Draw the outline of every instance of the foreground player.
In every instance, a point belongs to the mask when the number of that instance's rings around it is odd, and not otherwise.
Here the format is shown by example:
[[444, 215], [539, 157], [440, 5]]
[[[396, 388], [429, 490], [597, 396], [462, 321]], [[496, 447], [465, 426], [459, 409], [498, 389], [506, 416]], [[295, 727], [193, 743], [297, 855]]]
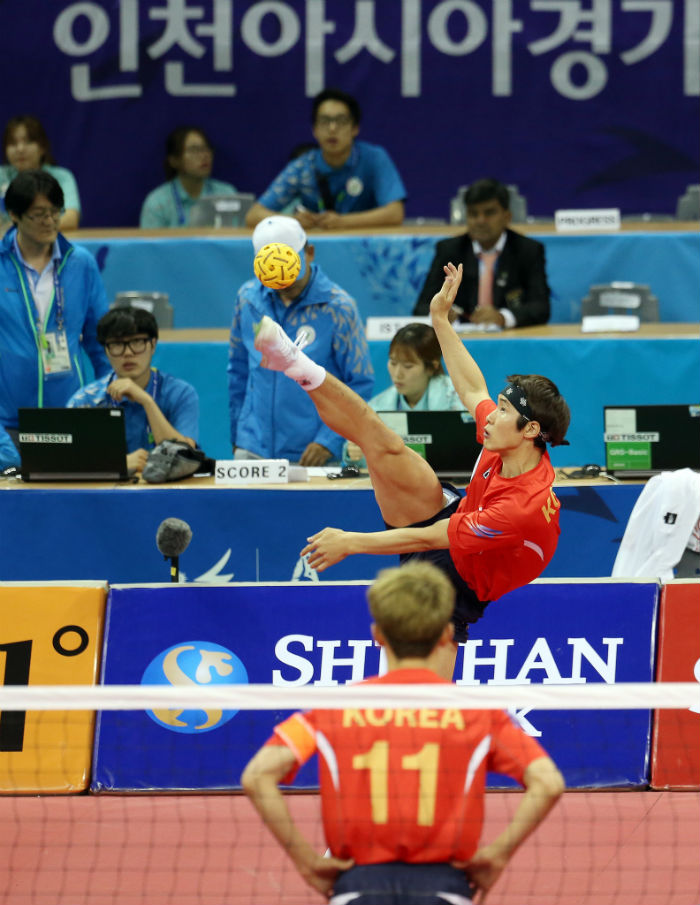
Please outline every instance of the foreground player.
[[[241, 783], [264, 822], [291, 858], [304, 881], [339, 905], [466, 905], [483, 899], [517, 848], [546, 816], [565, 788], [560, 772], [541, 747], [500, 711], [453, 709], [374, 709], [368, 689], [368, 709], [318, 710], [294, 715], [276, 727], [273, 737], [257, 752], [244, 771]], [[454, 590], [446, 576], [430, 563], [415, 562], [381, 572], [368, 592], [373, 638], [385, 648], [389, 672], [362, 685], [448, 683], [437, 674], [442, 648], [452, 645]], [[332, 857], [320, 857], [296, 827], [278, 785], [292, 780], [296, 770], [318, 750], [324, 832]], [[525, 791], [509, 825], [492, 842], [478, 847], [483, 825], [486, 772], [502, 772], [524, 785]]]
[[[442, 289], [431, 301], [432, 320], [451, 379], [464, 405], [475, 416], [478, 440], [484, 444], [464, 500], [451, 485], [442, 484], [427, 462], [403, 443], [365, 402], [296, 347], [276, 323], [263, 317], [254, 343], [263, 356], [262, 365], [283, 372], [307, 390], [325, 424], [362, 448], [382, 517], [392, 531], [363, 533], [327, 528], [312, 537], [302, 552], [319, 572], [355, 553], [401, 554], [402, 560], [416, 556], [432, 560], [447, 573], [456, 588], [455, 641], [467, 641], [467, 625], [482, 616], [487, 603], [539, 576], [554, 555], [559, 535], [558, 501], [552, 490], [554, 474], [545, 446], [562, 444], [569, 422], [569, 408], [552, 381], [538, 375], [511, 375], [496, 404], [490, 398], [482, 373], [449, 322], [448, 314], [461, 280], [462, 269], [449, 264]], [[456, 655], [456, 643], [450, 653], [453, 668]], [[453, 674], [448, 663], [444, 676]]]

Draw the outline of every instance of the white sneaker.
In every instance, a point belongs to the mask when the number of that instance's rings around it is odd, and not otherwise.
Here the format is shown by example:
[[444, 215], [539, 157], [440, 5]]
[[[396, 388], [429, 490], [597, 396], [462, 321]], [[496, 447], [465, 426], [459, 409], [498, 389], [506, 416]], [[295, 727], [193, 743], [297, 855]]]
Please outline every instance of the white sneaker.
[[308, 391], [315, 389], [324, 381], [326, 373], [324, 368], [314, 362], [301, 351], [308, 343], [308, 333], [302, 332], [294, 343], [281, 327], [269, 317], [265, 315], [259, 323], [254, 327], [255, 333], [254, 347], [262, 353], [262, 367], [283, 372], [304, 389]]
[[268, 316], [264, 315], [261, 321], [254, 327], [255, 333], [254, 347], [262, 353], [262, 366], [270, 369], [280, 371], [286, 371], [297, 359], [301, 346], [294, 344], [281, 327]]

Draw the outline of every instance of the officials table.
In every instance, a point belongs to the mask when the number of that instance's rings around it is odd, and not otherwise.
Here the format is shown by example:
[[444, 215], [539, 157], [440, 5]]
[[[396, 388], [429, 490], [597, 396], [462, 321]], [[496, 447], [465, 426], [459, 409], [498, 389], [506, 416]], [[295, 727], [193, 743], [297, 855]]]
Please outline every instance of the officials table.
[[[497, 334], [471, 334], [463, 339], [484, 373], [491, 393], [495, 396], [504, 385], [506, 375], [514, 373], [541, 373], [553, 379], [570, 404], [572, 419], [568, 436], [571, 446], [551, 450], [554, 465], [565, 465], [571, 462], [603, 464], [603, 405], [700, 404], [700, 323], [659, 323], [642, 325], [638, 333], [583, 334], [577, 324], [558, 324], [504, 331]], [[231, 458], [226, 366], [228, 351], [228, 330], [164, 330], [154, 361], [160, 368], [191, 382], [200, 394], [200, 441], [207, 454], [216, 458]], [[389, 342], [370, 342], [370, 350], [375, 371], [375, 393], [390, 385], [386, 367]]]
[[[70, 234], [69, 238], [94, 253], [110, 299], [118, 292], [132, 290], [166, 292], [175, 310], [175, 327], [224, 327], [230, 323], [234, 297], [241, 283], [253, 277], [251, 230], [184, 228], [165, 230], [85, 230]], [[697, 223], [625, 222], [621, 231], [612, 233], [555, 233], [552, 222], [520, 224], [513, 227], [541, 241], [545, 247], [548, 279], [552, 290], [551, 323], [570, 323], [580, 321], [581, 303], [591, 285], [619, 280], [648, 284], [659, 299], [662, 321], [690, 321], [699, 319], [698, 289], [700, 285], [700, 233]], [[356, 299], [361, 316], [409, 316], [424, 282], [438, 239], [463, 233], [463, 226], [409, 224], [399, 227], [347, 232], [311, 232], [308, 239], [316, 247], [316, 260], [330, 276]]]
[[[0, 581], [100, 579], [115, 583], [168, 582], [171, 570], [156, 546], [156, 531], [163, 520], [172, 516], [186, 521], [192, 529], [192, 541], [180, 559], [183, 580], [202, 582], [348, 581], [372, 579], [380, 567], [397, 563], [397, 557], [352, 556], [321, 574], [312, 573], [299, 554], [308, 536], [327, 526], [360, 531], [382, 531], [383, 526], [368, 477], [331, 481], [324, 477], [286, 486], [216, 487], [210, 477], [192, 477], [181, 483], [161, 485], [134, 484], [114, 485], [23, 484], [15, 479], [0, 480], [0, 523], [5, 526], [0, 552]], [[560, 472], [555, 489], [561, 503], [561, 537], [557, 551], [543, 578], [609, 576], [629, 515], [644, 485], [572, 480]]]

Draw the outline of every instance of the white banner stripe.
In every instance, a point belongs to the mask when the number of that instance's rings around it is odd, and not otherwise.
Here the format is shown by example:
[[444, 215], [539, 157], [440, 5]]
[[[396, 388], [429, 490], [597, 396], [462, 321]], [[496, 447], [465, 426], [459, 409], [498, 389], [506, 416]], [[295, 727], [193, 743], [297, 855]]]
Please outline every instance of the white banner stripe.
[[117, 685], [95, 686], [0, 686], [0, 710], [38, 711], [45, 710], [137, 710], [161, 708], [197, 709], [202, 708], [273, 710], [367, 708], [459, 708], [474, 709], [527, 708], [539, 710], [692, 709], [700, 712], [700, 683], [592, 683], [573, 685], [488, 685], [470, 686], [426, 684], [422, 685], [320, 686], [279, 687], [263, 684], [203, 686]]

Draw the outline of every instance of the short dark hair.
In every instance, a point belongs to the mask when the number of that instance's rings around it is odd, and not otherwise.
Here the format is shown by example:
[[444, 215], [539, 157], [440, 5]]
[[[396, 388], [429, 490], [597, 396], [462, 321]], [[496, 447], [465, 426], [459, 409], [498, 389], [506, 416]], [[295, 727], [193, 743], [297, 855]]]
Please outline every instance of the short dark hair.
[[466, 206], [493, 200], [496, 200], [506, 210], [510, 210], [510, 195], [507, 187], [503, 183], [491, 178], [485, 178], [476, 181], [468, 186], [464, 194], [464, 201]]
[[170, 132], [166, 139], [166, 152], [164, 162], [164, 168], [167, 180], [173, 179], [177, 175], [177, 171], [170, 163], [169, 158], [182, 156], [187, 135], [192, 132], [199, 134], [210, 149], [214, 150], [213, 145], [207, 134], [201, 127], [192, 125], [183, 125], [176, 128]]
[[402, 346], [412, 350], [428, 370], [432, 371], [432, 376], [443, 373], [441, 349], [434, 328], [428, 324], [418, 323], [411, 323], [400, 328], [393, 337], [389, 349], [390, 355], [397, 346]]
[[139, 307], [125, 306], [111, 308], [99, 321], [96, 328], [98, 342], [104, 346], [107, 342], [141, 333], [145, 333], [150, 339], [158, 339], [158, 324], [152, 313]]
[[361, 118], [361, 112], [359, 104], [356, 98], [349, 94], [338, 89], [332, 88], [327, 88], [317, 94], [313, 100], [312, 111], [312, 125], [315, 125], [319, 107], [326, 101], [331, 100], [341, 102], [347, 106], [354, 125], [359, 125]]
[[[535, 439], [535, 446], [541, 449], [546, 449], [546, 440], [553, 446], [560, 445], [564, 439], [570, 423], [570, 409], [557, 387], [550, 379], [541, 375], [532, 375], [513, 374], [507, 376], [507, 382], [518, 385], [524, 390], [533, 419], [539, 423], [542, 433], [547, 434], [546, 439], [539, 436]], [[516, 429], [523, 430], [529, 421], [520, 413]]]
[[56, 179], [49, 173], [43, 170], [26, 170], [18, 174], [11, 182], [7, 189], [4, 199], [6, 210], [20, 218], [30, 208], [37, 196], [42, 195], [46, 197], [54, 207], [62, 210], [64, 206], [64, 196], [62, 188]]
[[6, 161], [7, 159], [7, 148], [11, 141], [14, 133], [17, 128], [24, 125], [29, 141], [36, 141], [39, 145], [42, 151], [42, 155], [40, 159], [41, 164], [52, 164], [55, 162], [51, 152], [50, 142], [43, 126], [37, 117], [30, 115], [20, 115], [11, 118], [6, 124], [3, 136], [3, 152]]

